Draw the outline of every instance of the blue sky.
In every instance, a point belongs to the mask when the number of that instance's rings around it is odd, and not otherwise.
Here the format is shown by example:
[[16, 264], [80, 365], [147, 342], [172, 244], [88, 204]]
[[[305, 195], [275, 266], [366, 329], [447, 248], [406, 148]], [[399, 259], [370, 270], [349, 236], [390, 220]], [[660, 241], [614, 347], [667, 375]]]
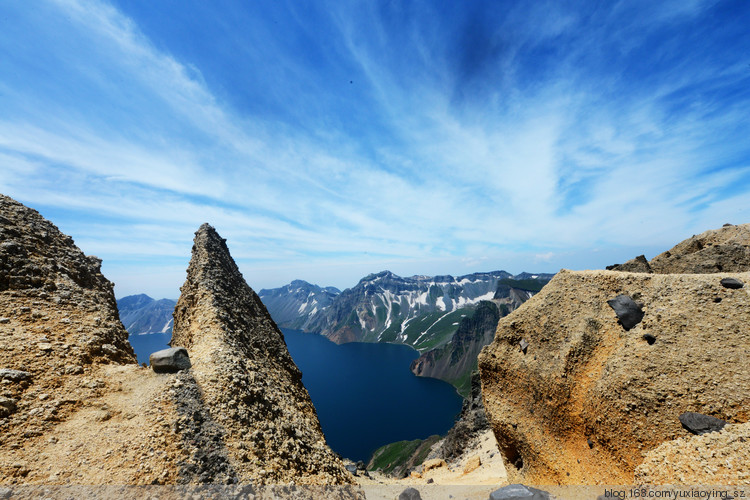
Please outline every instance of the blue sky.
[[744, 1], [470, 1], [466, 2], [165, 0], [159, 1], [8, 0], [0, 3], [0, 191], [36, 209], [70, 235], [85, 252], [104, 258], [103, 273], [116, 284], [117, 297], [139, 292], [175, 298], [185, 276], [194, 230], [207, 221], [223, 235], [249, 284], [257, 290], [299, 279], [346, 289], [367, 273], [388, 269], [399, 274], [463, 274], [502, 268], [511, 272], [598, 268], [644, 253], [650, 258], [689, 236], [727, 223], [750, 223], [750, 3]]

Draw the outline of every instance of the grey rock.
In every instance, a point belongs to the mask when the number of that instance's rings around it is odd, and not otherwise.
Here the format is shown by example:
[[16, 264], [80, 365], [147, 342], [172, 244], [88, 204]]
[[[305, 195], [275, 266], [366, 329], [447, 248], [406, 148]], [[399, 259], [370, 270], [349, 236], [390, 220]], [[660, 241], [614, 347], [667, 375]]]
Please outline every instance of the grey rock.
[[398, 497], [398, 500], [422, 500], [420, 494], [418, 490], [412, 487], [410, 487], [401, 492]]
[[180, 370], [191, 368], [191, 365], [187, 350], [182, 347], [174, 347], [155, 352], [150, 355], [149, 361], [154, 372], [159, 373], [174, 373]]
[[553, 498], [548, 492], [520, 484], [512, 484], [494, 491], [490, 494], [489, 499], [492, 500], [547, 500]]
[[16, 411], [16, 401], [10, 398], [0, 396], [0, 417], [6, 417], [10, 415]]
[[345, 466], [346, 470], [350, 473], [355, 476], [357, 476], [357, 466], [353, 464], [350, 464]]
[[693, 434], [699, 435], [719, 431], [727, 424], [727, 422], [718, 418], [694, 412], [685, 412], [678, 417], [683, 427]]
[[118, 351], [116, 347], [115, 346], [111, 344], [106, 343], [101, 346], [101, 351], [106, 354], [114, 356], [115, 355], [117, 355]]
[[13, 491], [9, 488], [4, 487], [0, 487], [0, 499], [4, 500], [7, 499], [11, 498]]
[[525, 339], [521, 339], [520, 343], [519, 344], [521, 352], [522, 352], [525, 354], [526, 354], [529, 344]]
[[740, 289], [744, 287], [744, 283], [741, 281], [734, 278], [725, 278], [720, 281], [720, 282], [723, 287], [731, 289]]
[[618, 322], [622, 325], [625, 330], [630, 330], [643, 320], [644, 313], [641, 304], [636, 303], [632, 298], [626, 295], [619, 295], [613, 299], [606, 301], [615, 312], [618, 318]]
[[27, 372], [18, 370], [8, 369], [0, 369], [0, 379], [4, 380], [8, 380], [12, 381], [17, 382], [31, 378], [31, 374]]
[[10, 319], [6, 317], [0, 317], [0, 324], [6, 324], [10, 322]]
[[649, 273], [653, 272], [649, 264], [644, 255], [641, 255], [637, 257], [628, 261], [623, 264], [617, 264], [605, 267], [607, 270], [611, 270], [623, 272]]

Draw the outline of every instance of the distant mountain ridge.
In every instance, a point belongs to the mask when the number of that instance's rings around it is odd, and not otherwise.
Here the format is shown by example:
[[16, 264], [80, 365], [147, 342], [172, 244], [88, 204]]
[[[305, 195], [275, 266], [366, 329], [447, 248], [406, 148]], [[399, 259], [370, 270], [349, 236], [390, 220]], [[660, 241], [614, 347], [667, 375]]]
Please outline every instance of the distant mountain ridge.
[[302, 280], [295, 280], [286, 286], [274, 289], [263, 289], [258, 293], [264, 304], [272, 314], [274, 320], [279, 326], [292, 329], [307, 330], [311, 319], [320, 311], [325, 310], [342, 291], [334, 287], [321, 287]]
[[463, 317], [467, 317], [480, 301], [507, 298], [519, 303], [527, 299], [554, 275], [525, 273], [515, 276], [505, 271], [481, 272], [455, 277], [449, 275], [400, 277], [388, 270], [364, 276], [354, 287], [334, 295], [307, 295], [316, 300], [314, 309], [300, 298], [304, 294], [296, 284], [303, 283], [318, 290], [328, 290], [298, 281], [284, 287], [261, 291], [259, 295], [280, 326], [319, 333], [338, 343], [356, 341], [405, 343], [422, 352], [448, 342]]
[[156, 300], [144, 294], [126, 296], [116, 301], [121, 321], [130, 335], [138, 335], [156, 333], [172, 333], [173, 315], [176, 301], [169, 299]]
[[354, 287], [340, 292], [336, 289], [324, 288], [299, 280], [280, 288], [260, 290], [259, 296], [279, 326], [322, 334], [336, 343], [357, 342], [382, 342], [407, 344], [422, 353], [410, 368], [417, 375], [442, 379], [452, 384], [464, 395], [469, 392], [471, 371], [476, 369], [477, 353], [494, 338], [494, 331], [499, 319], [513, 311], [541, 289], [554, 275], [523, 273], [515, 276], [505, 271], [481, 272], [455, 277], [449, 275], [400, 277], [388, 270], [364, 276]]

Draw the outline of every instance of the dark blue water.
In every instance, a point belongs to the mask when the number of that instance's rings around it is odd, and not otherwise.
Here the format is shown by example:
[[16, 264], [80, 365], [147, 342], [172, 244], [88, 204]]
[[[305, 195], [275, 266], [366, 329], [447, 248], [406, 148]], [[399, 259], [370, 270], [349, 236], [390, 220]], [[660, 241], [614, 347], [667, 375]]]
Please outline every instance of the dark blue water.
[[154, 352], [164, 349], [169, 348], [168, 342], [171, 340], [171, 333], [152, 333], [154, 334], [135, 335], [131, 335], [127, 338], [136, 353], [138, 362], [149, 364], [149, 355]]
[[[328, 443], [333, 450], [347, 458], [366, 461], [378, 447], [395, 441], [421, 439], [434, 434], [443, 434], [449, 430], [461, 408], [461, 399], [451, 384], [435, 379], [415, 377], [408, 368], [418, 354], [408, 346], [388, 344], [354, 343], [338, 345], [319, 335], [284, 329], [284, 336], [291, 355], [303, 374], [302, 381], [310, 394]], [[172, 334], [130, 335], [129, 340], [137, 355], [139, 363], [147, 363], [151, 353], [168, 347]]]
[[441, 380], [417, 377], [409, 371], [410, 362], [418, 356], [417, 352], [407, 346], [388, 344], [352, 343], [337, 345], [322, 336], [283, 329], [285, 339], [291, 355], [303, 374], [302, 380], [312, 399], [328, 443], [332, 449], [346, 458], [367, 461], [374, 450], [385, 444], [397, 441], [419, 439], [435, 434], [443, 434], [449, 430], [461, 408], [462, 400], [453, 386]]

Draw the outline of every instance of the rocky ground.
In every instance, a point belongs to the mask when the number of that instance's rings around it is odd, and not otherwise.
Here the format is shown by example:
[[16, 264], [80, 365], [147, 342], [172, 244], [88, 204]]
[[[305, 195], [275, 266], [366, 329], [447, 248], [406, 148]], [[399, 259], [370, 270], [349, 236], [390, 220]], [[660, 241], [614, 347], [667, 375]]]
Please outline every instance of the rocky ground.
[[714, 485], [750, 485], [750, 423], [727, 425], [722, 431], [697, 436], [683, 437], [665, 443], [650, 451], [635, 471], [635, 484], [691, 484]]

